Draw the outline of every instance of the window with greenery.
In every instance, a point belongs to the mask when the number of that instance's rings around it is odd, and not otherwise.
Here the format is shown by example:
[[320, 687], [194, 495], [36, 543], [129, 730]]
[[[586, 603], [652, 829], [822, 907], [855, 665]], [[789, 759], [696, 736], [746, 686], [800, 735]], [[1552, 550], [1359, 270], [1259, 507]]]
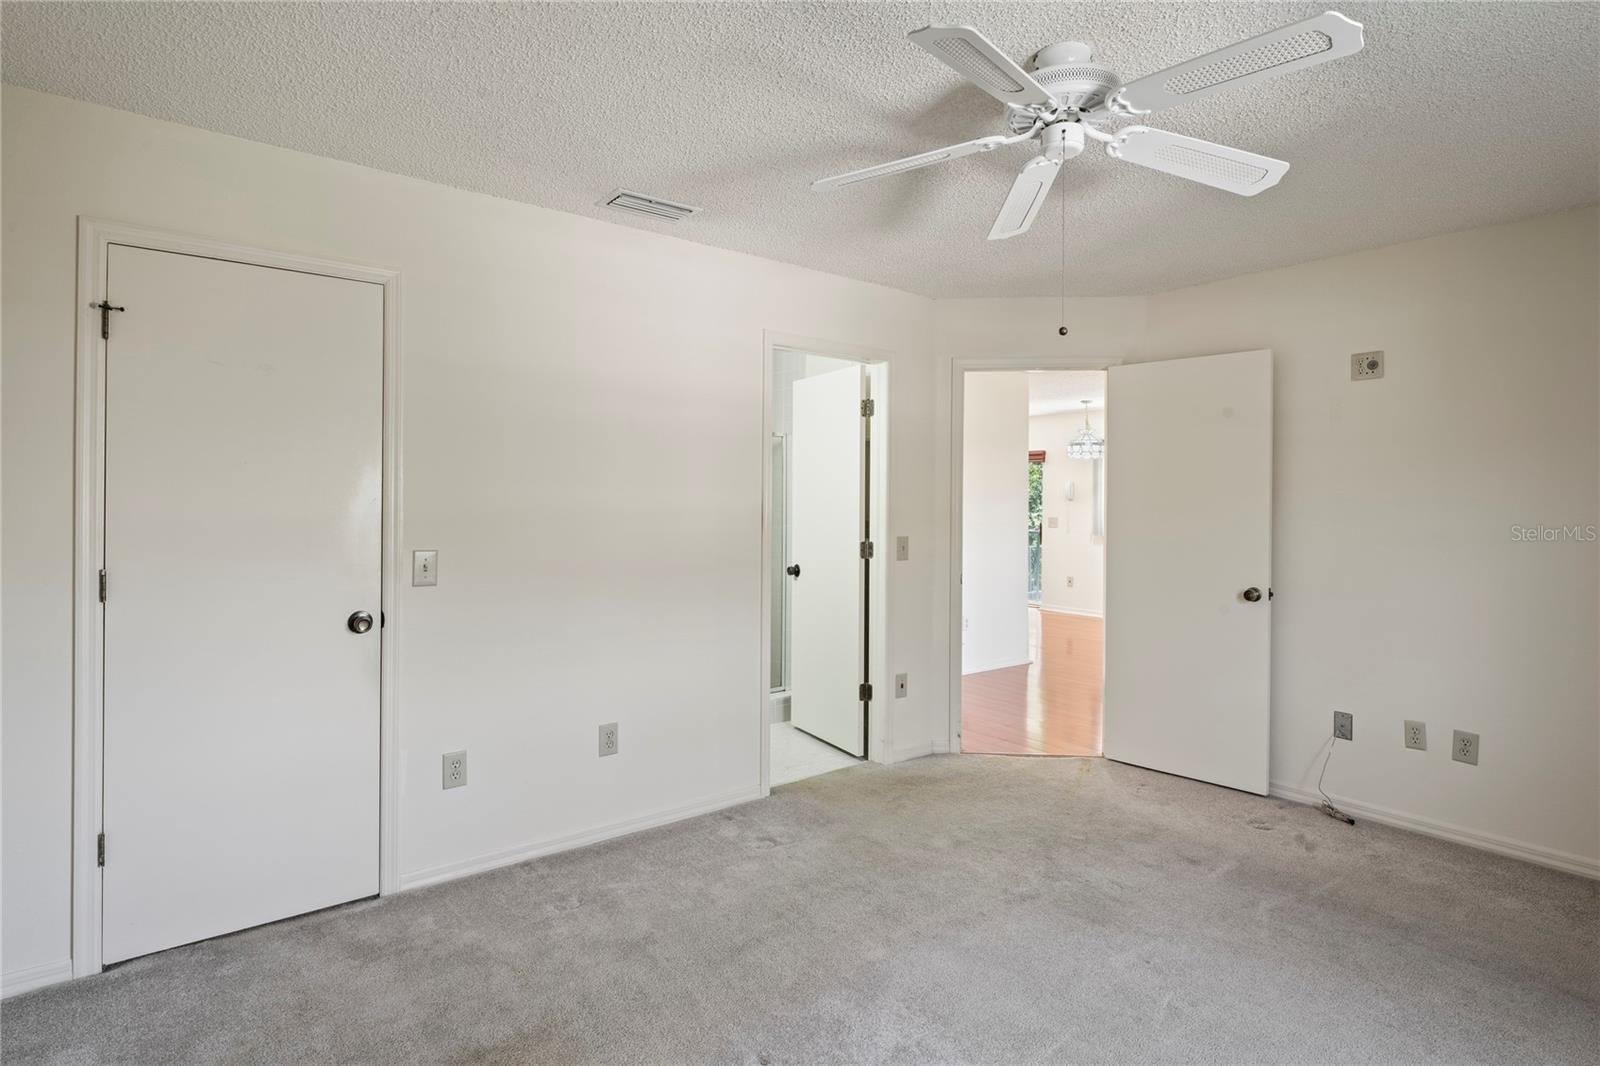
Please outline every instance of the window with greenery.
[[1043, 518], [1042, 505], [1043, 483], [1043, 459], [1030, 459], [1029, 466], [1028, 505], [1028, 560], [1029, 588], [1028, 595], [1030, 602], [1038, 602], [1042, 595], [1042, 540]]

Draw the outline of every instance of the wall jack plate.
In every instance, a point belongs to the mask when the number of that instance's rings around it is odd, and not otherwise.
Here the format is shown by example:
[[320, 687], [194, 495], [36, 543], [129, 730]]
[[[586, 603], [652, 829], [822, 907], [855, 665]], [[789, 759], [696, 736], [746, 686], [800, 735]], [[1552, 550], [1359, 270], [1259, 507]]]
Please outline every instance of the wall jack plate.
[[1337, 739], [1348, 741], [1353, 741], [1353, 715], [1348, 712], [1342, 712], [1334, 711], [1334, 717], [1333, 736]]
[[1351, 359], [1351, 381], [1378, 379], [1384, 377], [1384, 352], [1380, 350], [1352, 354]]

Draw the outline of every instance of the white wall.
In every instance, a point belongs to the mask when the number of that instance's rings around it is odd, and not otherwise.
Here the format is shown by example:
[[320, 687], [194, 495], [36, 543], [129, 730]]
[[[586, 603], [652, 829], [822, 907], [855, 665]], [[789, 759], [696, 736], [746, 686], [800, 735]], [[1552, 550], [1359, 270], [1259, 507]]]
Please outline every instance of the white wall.
[[[402, 768], [399, 870], [412, 883], [600, 828], [756, 795], [765, 681], [760, 675], [763, 330], [892, 351], [889, 534], [911, 536], [911, 561], [890, 564], [890, 663], [912, 675], [909, 699], [888, 701], [898, 751], [930, 750], [929, 723], [946, 657], [926, 638], [936, 587], [929, 451], [933, 436], [928, 300], [880, 287], [9, 87], [3, 95], [3, 717], [3, 973], [15, 976], [58, 968], [69, 957], [72, 508], [76, 215], [85, 214], [401, 270], [404, 490], [399, 549], [439, 548], [441, 585], [402, 591], [395, 613]], [[472, 753], [472, 785], [446, 793], [438, 787], [438, 755], [460, 747]], [[593, 756], [596, 724], [621, 722], [623, 754], [601, 761]]]
[[[1029, 417], [1028, 449], [1046, 452], [1042, 490], [1044, 524], [1041, 557], [1041, 608], [1101, 616], [1104, 602], [1104, 538], [1094, 534], [1094, 460], [1068, 458], [1066, 445], [1082, 431], [1085, 419], [1082, 410]], [[1089, 426], [1099, 435], [1104, 436], [1104, 410], [1094, 410], [1088, 413]], [[1066, 500], [1066, 483], [1074, 483], [1074, 500]], [[1054, 529], [1049, 525], [1052, 517], [1058, 522]]]
[[1028, 376], [1019, 372], [984, 372], [966, 376], [963, 433], [963, 622], [962, 673], [972, 673], [1018, 665], [1029, 662], [1027, 544], [1028, 484]]
[[[1600, 859], [1600, 698], [1597, 694], [1599, 547], [1595, 542], [1519, 542], [1511, 527], [1600, 523], [1597, 212], [1592, 207], [1355, 254], [1152, 297], [1142, 358], [1259, 348], [1275, 351], [1275, 472], [1272, 781], [1310, 790], [1335, 708], [1355, 714], [1355, 740], [1334, 754], [1326, 788], [1368, 806], [1542, 850], [1545, 858]], [[1448, 746], [1453, 727], [1481, 734], [1481, 763], [1475, 768], [1450, 761]], [[1385, 349], [1385, 378], [1350, 382], [1350, 354]], [[1403, 749], [1402, 720], [1426, 720], [1430, 751]]]
[[[891, 669], [911, 673], [910, 698], [890, 702], [897, 754], [944, 748], [949, 732], [950, 360], [975, 355], [1152, 359], [1268, 346], [1277, 352], [1273, 780], [1306, 788], [1333, 708], [1356, 713], [1356, 741], [1336, 755], [1328, 785], [1336, 795], [1556, 861], [1563, 855], [1600, 864], [1600, 560], [1595, 543], [1516, 542], [1509, 526], [1597, 523], [1597, 215], [1590, 207], [1154, 296], [1068, 300], [1068, 338], [1060, 338], [1056, 299], [929, 301], [892, 290], [7, 87], [3, 99], [3, 675], [2, 969], [6, 975], [56, 968], [68, 958], [74, 218], [83, 213], [402, 270], [405, 492], [400, 548], [439, 547], [443, 584], [401, 593], [397, 625], [404, 783], [400, 869], [423, 877], [600, 827], [754, 793], [758, 746], [762, 330], [812, 336], [893, 351], [890, 537], [911, 536], [911, 561], [891, 564]], [[472, 786], [446, 794], [435, 788], [438, 753], [460, 747], [474, 753]], [[1349, 352], [1386, 348], [1389, 376], [1377, 383], [1348, 382]], [[1482, 733], [1481, 766], [1450, 763], [1444, 743], [1453, 725]], [[615, 717], [625, 725], [622, 757], [592, 761], [594, 724]], [[1400, 747], [1401, 718], [1427, 719], [1434, 750], [1419, 754]]]
[[[1325, 260], [1145, 298], [1070, 301], [1071, 347], [1057, 342], [1058, 303], [1051, 299], [940, 301], [935, 330], [945, 379], [951, 357], [1119, 354], [1133, 361], [1263, 348], [1275, 351], [1274, 649], [1271, 776], [1276, 787], [1303, 796], [1313, 785], [1335, 708], [1355, 713], [1355, 742], [1334, 754], [1328, 790], [1374, 816], [1600, 875], [1600, 546], [1593, 542], [1522, 542], [1510, 527], [1600, 523], [1599, 217], [1593, 206]], [[1476, 768], [1450, 761], [1447, 744], [1453, 727], [1481, 733], [1482, 759]], [[1386, 378], [1351, 383], [1348, 356], [1374, 348], [1388, 352]], [[1404, 750], [1400, 724], [1408, 717], [1428, 721], [1431, 751]]]

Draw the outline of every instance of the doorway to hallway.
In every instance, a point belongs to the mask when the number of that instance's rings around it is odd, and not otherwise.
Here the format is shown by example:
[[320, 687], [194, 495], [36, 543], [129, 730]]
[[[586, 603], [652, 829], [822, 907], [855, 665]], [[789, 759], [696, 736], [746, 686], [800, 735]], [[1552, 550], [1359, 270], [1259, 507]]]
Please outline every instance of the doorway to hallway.
[[1104, 448], [1105, 373], [1100, 371], [996, 372], [966, 374], [963, 430], [961, 751], [1017, 755], [1100, 756], [1104, 682]]

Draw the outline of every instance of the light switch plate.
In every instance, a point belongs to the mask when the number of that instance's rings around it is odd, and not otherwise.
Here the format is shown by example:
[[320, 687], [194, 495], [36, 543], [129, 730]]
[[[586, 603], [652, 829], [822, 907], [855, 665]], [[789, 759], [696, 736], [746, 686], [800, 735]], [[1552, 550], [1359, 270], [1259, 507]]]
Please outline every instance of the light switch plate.
[[1047, 520], [1048, 528], [1058, 528], [1059, 522], [1059, 516], [1049, 516]]
[[906, 698], [908, 690], [908, 674], [904, 673], [895, 674], [895, 699]]
[[907, 561], [909, 558], [909, 536], [900, 536], [896, 538], [896, 557], [897, 561]]
[[435, 586], [437, 582], [437, 570], [438, 554], [437, 550], [415, 550], [413, 554], [413, 586]]

